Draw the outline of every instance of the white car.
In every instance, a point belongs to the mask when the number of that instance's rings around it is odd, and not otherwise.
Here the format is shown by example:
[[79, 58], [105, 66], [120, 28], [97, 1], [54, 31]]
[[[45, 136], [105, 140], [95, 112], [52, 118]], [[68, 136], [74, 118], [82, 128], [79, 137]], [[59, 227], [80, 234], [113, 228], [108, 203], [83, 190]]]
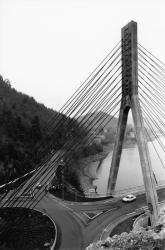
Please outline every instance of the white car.
[[132, 194], [129, 194], [124, 197], [122, 199], [123, 202], [131, 202], [136, 200], [136, 196]]
[[42, 184], [39, 182], [38, 182], [35, 187], [38, 189], [41, 189], [42, 188]]

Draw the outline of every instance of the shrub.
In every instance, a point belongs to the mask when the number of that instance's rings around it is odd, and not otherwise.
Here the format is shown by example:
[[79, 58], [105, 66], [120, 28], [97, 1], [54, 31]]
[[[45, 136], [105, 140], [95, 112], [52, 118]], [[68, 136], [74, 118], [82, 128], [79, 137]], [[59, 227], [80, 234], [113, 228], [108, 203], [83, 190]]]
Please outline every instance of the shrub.
[[137, 230], [139, 231], [132, 231], [128, 233], [125, 232], [119, 235], [114, 235], [113, 237], [109, 237], [104, 241], [99, 241], [91, 244], [85, 249], [88, 250], [105, 249], [109, 250], [113, 249], [114, 250], [124, 249], [125, 250], [139, 250], [137, 249], [145, 250], [149, 250], [153, 249], [157, 247], [159, 249], [165, 249], [163, 248], [165, 245], [165, 241], [163, 237], [162, 231], [159, 233], [155, 233], [154, 229], [148, 228], [148, 230], [142, 229]]

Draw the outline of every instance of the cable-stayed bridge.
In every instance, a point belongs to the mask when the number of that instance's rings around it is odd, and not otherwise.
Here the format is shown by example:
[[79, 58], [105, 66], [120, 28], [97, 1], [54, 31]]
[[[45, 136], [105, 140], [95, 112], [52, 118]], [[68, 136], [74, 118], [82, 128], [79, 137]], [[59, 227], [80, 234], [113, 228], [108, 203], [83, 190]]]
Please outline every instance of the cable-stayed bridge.
[[[151, 221], [155, 224], [159, 216], [158, 199], [155, 180], [147, 144], [148, 138], [152, 142], [154, 138], [164, 152], [165, 146], [160, 136], [165, 137], [165, 103], [164, 99], [165, 93], [165, 64], [161, 61], [145, 48], [137, 42], [137, 23], [131, 22], [122, 29], [122, 38], [113, 49], [103, 60], [65, 104], [61, 109], [59, 114], [50, 118], [47, 124], [47, 129], [50, 134], [57, 130], [62, 125], [71, 130], [76, 121], [78, 121], [78, 128], [84, 129], [82, 134], [76, 134], [67, 141], [60, 150], [53, 149], [53, 155], [51, 154], [42, 161], [36, 168], [31, 178], [16, 188], [11, 189], [6, 185], [1, 186], [2, 194], [0, 198], [1, 204], [1, 208], [10, 207], [22, 207], [32, 209], [39, 209], [40, 205], [47, 201], [44, 205], [44, 210], [49, 211], [49, 205], [52, 214], [54, 203], [54, 213], [61, 202], [57, 202], [48, 194], [47, 189], [54, 177], [60, 165], [64, 172], [67, 167], [72, 161], [73, 154], [81, 149], [82, 145], [88, 146], [92, 144], [100, 132], [100, 126], [105, 127], [113, 121], [114, 117], [118, 119], [118, 125], [115, 145], [113, 152], [112, 162], [107, 193], [111, 195], [114, 193], [118, 171], [129, 110], [131, 109], [134, 122], [135, 133], [138, 146], [141, 163], [147, 203], [151, 217]], [[109, 207], [116, 209], [115, 205], [112, 205], [112, 200], [105, 203], [100, 201], [95, 207], [94, 202], [92, 206], [97, 210]], [[6, 224], [1, 227], [1, 235], [4, 236], [10, 225]], [[153, 142], [153, 146], [164, 169], [165, 168], [163, 158], [162, 160], [157, 149]], [[106, 216], [102, 218], [99, 230], [106, 225]], [[38, 153], [42, 154], [46, 146], [43, 142], [39, 149]], [[40, 183], [42, 187], [35, 192], [36, 183]], [[34, 193], [34, 196], [30, 198], [25, 198], [28, 193]], [[73, 207], [69, 206], [69, 213], [74, 210]], [[90, 203], [84, 207], [88, 211], [88, 205], [91, 207]], [[56, 221], [56, 217], [54, 214], [52, 218]], [[99, 115], [93, 116], [94, 111]], [[94, 238], [94, 231], [90, 239]], [[15, 184], [13, 180], [9, 185]], [[140, 203], [135, 205], [140, 207]], [[76, 207], [76, 213], [79, 208]], [[72, 216], [76, 216], [74, 212]], [[93, 225], [97, 222], [93, 221]]]

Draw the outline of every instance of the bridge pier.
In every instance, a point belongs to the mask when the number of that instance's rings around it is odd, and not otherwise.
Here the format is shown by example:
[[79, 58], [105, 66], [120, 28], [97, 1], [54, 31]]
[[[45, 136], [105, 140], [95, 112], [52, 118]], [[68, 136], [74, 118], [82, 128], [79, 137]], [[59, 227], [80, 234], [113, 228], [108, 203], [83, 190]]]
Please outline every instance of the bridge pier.
[[108, 183], [107, 193], [113, 195], [115, 188], [119, 167], [122, 149], [127, 121], [129, 111], [131, 108], [132, 112], [133, 118], [136, 137], [139, 153], [142, 171], [144, 184], [146, 192], [146, 196], [148, 207], [150, 212], [150, 216], [152, 225], [156, 224], [158, 220], [159, 215], [158, 206], [158, 200], [155, 181], [153, 174], [146, 137], [140, 105], [138, 95], [138, 65], [137, 42], [137, 23], [132, 21], [122, 28], [122, 97], [118, 123], [117, 136], [114, 148], [111, 165], [110, 173]]
[[121, 157], [122, 149], [124, 138], [127, 121], [128, 117], [129, 107], [125, 109], [124, 110], [122, 103], [121, 105], [119, 117], [117, 133], [116, 142], [114, 146], [113, 153], [112, 161], [111, 164], [110, 173], [108, 181], [108, 188], [107, 193], [111, 195], [113, 195], [113, 193], [115, 189], [116, 183], [119, 167]]

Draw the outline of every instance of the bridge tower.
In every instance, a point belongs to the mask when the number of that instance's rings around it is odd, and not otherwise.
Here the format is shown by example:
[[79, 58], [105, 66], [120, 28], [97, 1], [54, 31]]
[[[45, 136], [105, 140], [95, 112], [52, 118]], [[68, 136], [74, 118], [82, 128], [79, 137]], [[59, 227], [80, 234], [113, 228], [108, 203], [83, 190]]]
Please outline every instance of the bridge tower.
[[119, 167], [123, 143], [127, 121], [129, 111], [131, 108], [132, 113], [135, 131], [138, 148], [140, 159], [143, 177], [146, 193], [146, 197], [150, 215], [152, 226], [158, 221], [159, 212], [158, 211], [158, 200], [155, 181], [151, 164], [147, 143], [144, 125], [138, 96], [138, 64], [137, 41], [137, 23], [133, 21], [129, 23], [121, 29], [122, 37], [122, 97], [119, 116], [118, 124], [116, 141], [114, 147], [109, 178], [108, 183], [107, 194], [113, 194], [115, 188]]

